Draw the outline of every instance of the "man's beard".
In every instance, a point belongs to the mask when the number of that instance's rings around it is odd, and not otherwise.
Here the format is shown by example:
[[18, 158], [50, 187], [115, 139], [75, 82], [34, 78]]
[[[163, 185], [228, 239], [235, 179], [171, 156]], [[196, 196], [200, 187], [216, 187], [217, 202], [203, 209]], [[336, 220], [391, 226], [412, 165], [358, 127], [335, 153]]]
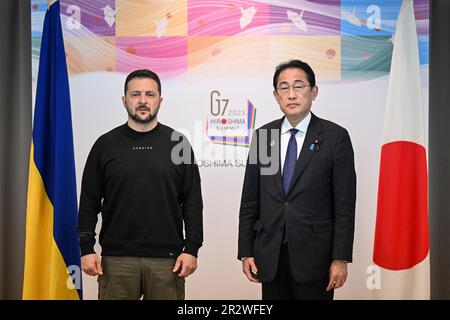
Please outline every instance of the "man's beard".
[[[129, 116], [132, 119], [137, 123], [142, 124], [147, 124], [152, 122], [157, 116], [159, 109], [159, 105], [155, 108], [155, 112], [153, 115], [150, 108], [146, 106], [139, 106], [136, 108], [134, 114], [132, 111], [130, 107], [126, 106], [126, 109]], [[140, 118], [137, 113], [141, 108], [145, 108], [149, 113], [149, 115], [145, 118]]]

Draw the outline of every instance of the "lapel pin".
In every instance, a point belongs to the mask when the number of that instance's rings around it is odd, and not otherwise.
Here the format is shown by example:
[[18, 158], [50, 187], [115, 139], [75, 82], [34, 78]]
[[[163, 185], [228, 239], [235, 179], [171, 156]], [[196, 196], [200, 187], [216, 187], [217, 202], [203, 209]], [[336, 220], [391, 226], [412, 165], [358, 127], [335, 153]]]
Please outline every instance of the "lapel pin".
[[311, 151], [315, 151], [315, 152], [319, 151], [319, 146], [320, 142], [319, 140], [315, 140], [314, 143], [311, 143], [309, 149]]
[[270, 142], [270, 146], [272, 147], [276, 144], [275, 143], [272, 139]]

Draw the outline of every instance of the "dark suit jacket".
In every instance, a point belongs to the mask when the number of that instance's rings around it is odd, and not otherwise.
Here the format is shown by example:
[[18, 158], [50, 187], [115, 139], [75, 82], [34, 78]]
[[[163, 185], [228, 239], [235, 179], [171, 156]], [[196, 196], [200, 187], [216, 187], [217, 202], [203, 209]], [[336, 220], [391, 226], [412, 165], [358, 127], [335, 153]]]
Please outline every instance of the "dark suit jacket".
[[[288, 195], [283, 192], [280, 159], [280, 129], [284, 117], [267, 124], [255, 131], [253, 138], [246, 169], [242, 194], [239, 221], [238, 259], [245, 257], [254, 257], [260, 279], [264, 282], [272, 281], [276, 273], [284, 226], [288, 243], [289, 252], [294, 279], [300, 283], [311, 282], [328, 278], [329, 268], [333, 259], [352, 261], [356, 192], [356, 176], [354, 166], [354, 156], [350, 138], [347, 130], [329, 121], [318, 118], [313, 113], [299, 157], [297, 161]], [[276, 165], [271, 169], [267, 159], [268, 155]]]

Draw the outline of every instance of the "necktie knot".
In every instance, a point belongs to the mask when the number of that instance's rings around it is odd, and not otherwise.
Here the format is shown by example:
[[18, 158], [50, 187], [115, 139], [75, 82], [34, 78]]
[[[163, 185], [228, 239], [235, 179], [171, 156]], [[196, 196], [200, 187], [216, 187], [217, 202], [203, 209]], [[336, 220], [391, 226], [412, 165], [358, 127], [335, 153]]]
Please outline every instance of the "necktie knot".
[[295, 128], [292, 128], [290, 129], [291, 137], [295, 136], [295, 135], [299, 130]]

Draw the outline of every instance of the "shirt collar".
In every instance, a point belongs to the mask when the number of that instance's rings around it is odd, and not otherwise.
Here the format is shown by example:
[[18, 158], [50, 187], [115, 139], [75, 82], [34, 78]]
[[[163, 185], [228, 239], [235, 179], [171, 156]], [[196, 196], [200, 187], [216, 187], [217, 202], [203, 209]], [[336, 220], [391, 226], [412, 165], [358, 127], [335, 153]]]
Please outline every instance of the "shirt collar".
[[289, 133], [288, 132], [289, 130], [293, 128], [297, 129], [302, 132], [305, 133], [306, 133], [308, 127], [311, 119], [311, 112], [309, 112], [307, 116], [299, 123], [298, 123], [296, 127], [293, 127], [289, 122], [287, 118], [288, 117], [285, 117], [282, 123], [281, 130], [281, 134]]

